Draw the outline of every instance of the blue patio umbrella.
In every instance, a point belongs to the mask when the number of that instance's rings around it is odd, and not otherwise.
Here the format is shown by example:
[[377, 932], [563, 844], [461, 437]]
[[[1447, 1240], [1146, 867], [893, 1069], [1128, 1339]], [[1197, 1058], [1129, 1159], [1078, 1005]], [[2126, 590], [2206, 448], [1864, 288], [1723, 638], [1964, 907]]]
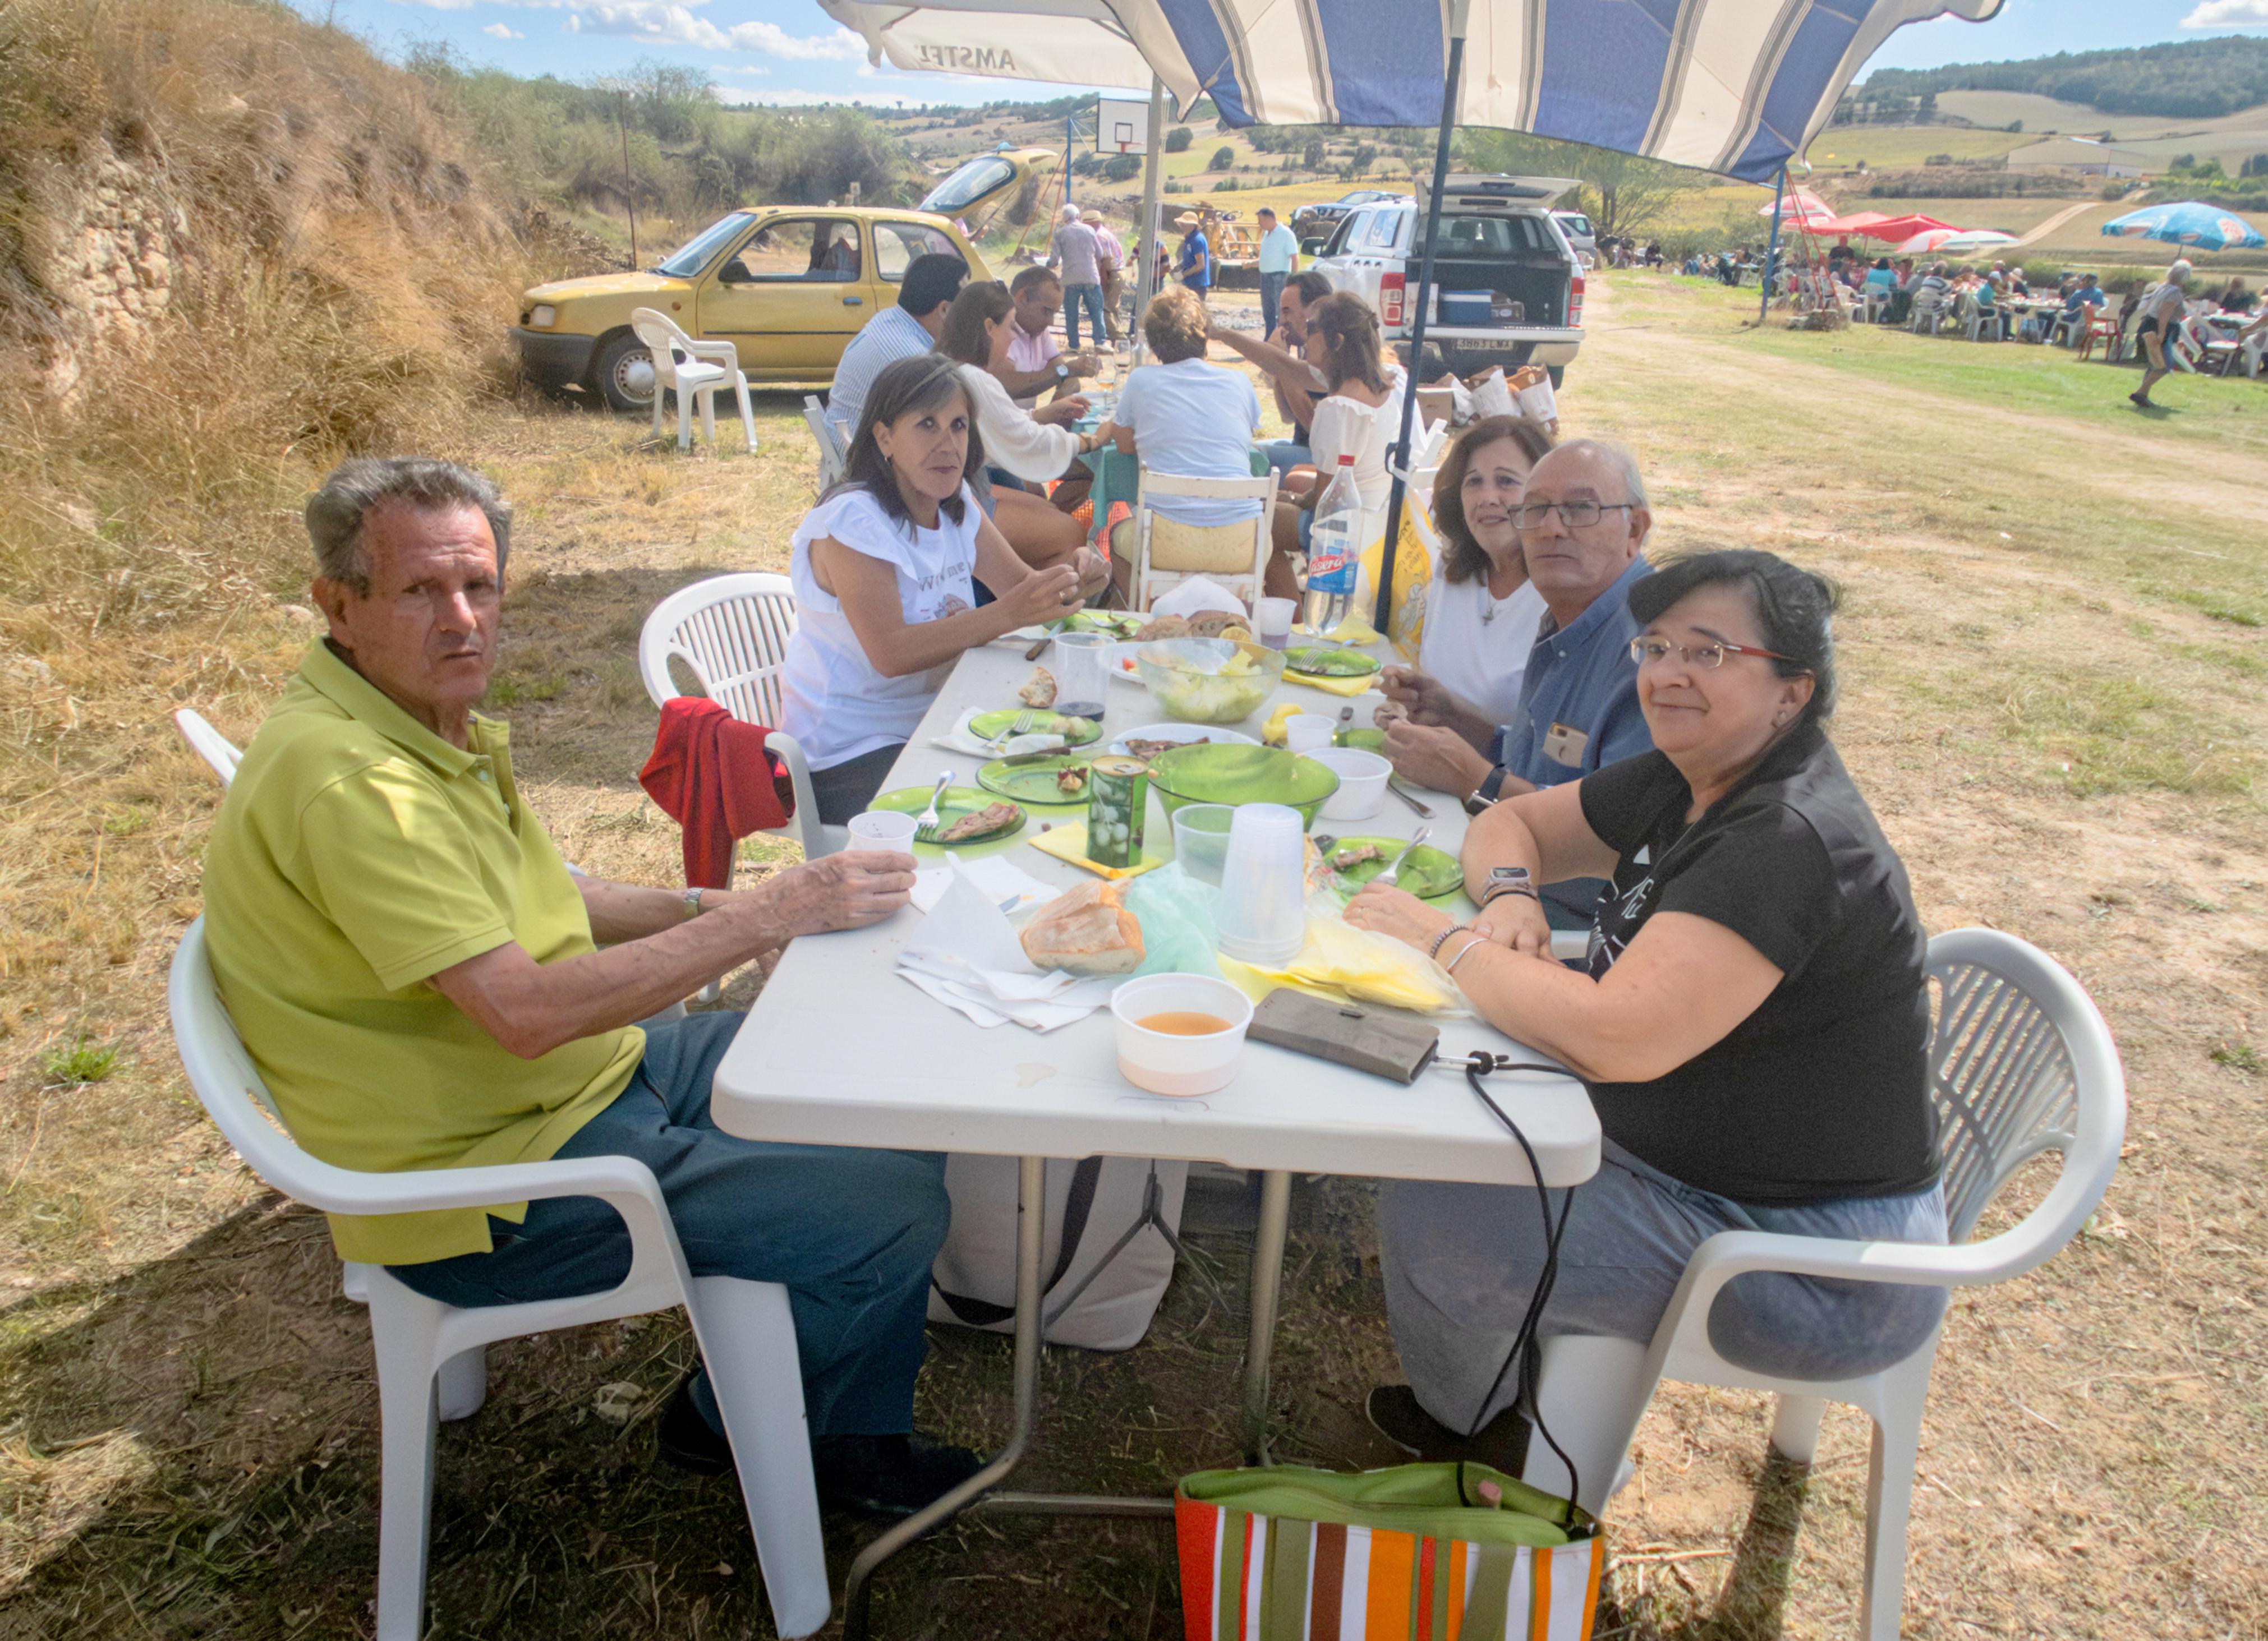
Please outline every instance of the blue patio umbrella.
[[2146, 207], [2105, 222], [2101, 230], [2103, 235], [2163, 240], [2208, 251], [2233, 248], [2261, 248], [2268, 241], [2247, 222], [2226, 209], [2197, 202], [2186, 202]]

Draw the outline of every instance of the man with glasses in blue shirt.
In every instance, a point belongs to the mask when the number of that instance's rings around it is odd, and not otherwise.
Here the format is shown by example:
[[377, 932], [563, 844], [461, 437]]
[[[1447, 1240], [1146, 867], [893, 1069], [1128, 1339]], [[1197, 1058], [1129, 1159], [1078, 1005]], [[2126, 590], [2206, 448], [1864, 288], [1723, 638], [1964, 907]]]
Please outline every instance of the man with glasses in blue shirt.
[[[1641, 549], [1653, 521], [1636, 461], [1626, 447], [1601, 440], [1575, 440], [1557, 447], [1535, 464], [1516, 516], [1528, 576], [1547, 609], [1523, 676], [1518, 722], [1496, 725], [1425, 673], [1390, 667], [1381, 682], [1386, 694], [1409, 714], [1388, 726], [1384, 751], [1404, 780], [1460, 798], [1475, 815], [1502, 798], [1572, 781], [1653, 747], [1638, 706], [1631, 644], [1639, 627], [1626, 606], [1629, 585], [1651, 572]], [[1585, 879], [1545, 887], [1541, 896], [1554, 928], [1587, 928], [1601, 883]]]

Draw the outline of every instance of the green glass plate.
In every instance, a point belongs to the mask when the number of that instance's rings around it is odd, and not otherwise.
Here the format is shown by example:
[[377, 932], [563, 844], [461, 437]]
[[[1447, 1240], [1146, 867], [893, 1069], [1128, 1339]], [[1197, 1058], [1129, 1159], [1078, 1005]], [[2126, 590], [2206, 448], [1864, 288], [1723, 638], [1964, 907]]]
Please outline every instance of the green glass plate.
[[[1001, 800], [994, 795], [976, 788], [949, 786], [939, 804], [939, 830], [943, 831], [959, 820]], [[871, 802], [870, 808], [918, 815], [927, 809], [932, 787], [921, 786], [878, 794]], [[1011, 802], [1005, 806], [1015, 811], [1012, 819], [980, 835], [956, 839], [939, 847], [954, 847], [988, 843], [1015, 835], [1026, 823], [1027, 817], [1020, 807]]]
[[1351, 727], [1339, 732], [1336, 739], [1336, 744], [1345, 747], [1378, 753], [1382, 751], [1386, 737], [1385, 731], [1374, 728], [1358, 728]]
[[977, 773], [978, 784], [989, 791], [1027, 804], [1047, 806], [1082, 806], [1086, 802], [1087, 791], [1084, 780], [1076, 792], [1066, 793], [1058, 786], [1057, 775], [1065, 769], [1085, 770], [1093, 761], [1087, 754], [1063, 754], [1013, 763], [1003, 758], [986, 764]]
[[1324, 764], [1285, 750], [1227, 743], [1204, 743], [1177, 747], [1160, 754], [1152, 763], [1152, 785], [1169, 814], [1188, 803], [1278, 803], [1295, 807], [1311, 825], [1322, 803], [1338, 789], [1339, 775]]
[[[1065, 716], [1045, 710], [1035, 710], [1033, 729], [1026, 732], [1039, 734], [1062, 734], [1070, 746], [1085, 746], [1101, 738], [1101, 725], [1096, 720]], [[1022, 709], [1012, 709], [977, 713], [969, 722], [969, 730], [980, 739], [992, 740], [1006, 733], [1014, 724]]]
[[[1455, 894], [1463, 887], [1460, 862], [1444, 851], [1421, 844], [1403, 865], [1396, 885], [1424, 899], [1441, 899]], [[1338, 838], [1325, 857], [1327, 865], [1345, 850], [1372, 844], [1381, 851], [1381, 857], [1342, 869], [1333, 865], [1332, 871], [1351, 894], [1381, 873], [1409, 840], [1383, 836], [1362, 835]]]
[[1343, 678], [1366, 675], [1379, 671], [1382, 665], [1376, 658], [1354, 650], [1322, 646], [1309, 646], [1286, 651], [1286, 669], [1310, 676]]
[[1101, 632], [1123, 638], [1130, 638], [1150, 618], [1138, 614], [1084, 609], [1065, 619], [1061, 624], [1061, 629]]

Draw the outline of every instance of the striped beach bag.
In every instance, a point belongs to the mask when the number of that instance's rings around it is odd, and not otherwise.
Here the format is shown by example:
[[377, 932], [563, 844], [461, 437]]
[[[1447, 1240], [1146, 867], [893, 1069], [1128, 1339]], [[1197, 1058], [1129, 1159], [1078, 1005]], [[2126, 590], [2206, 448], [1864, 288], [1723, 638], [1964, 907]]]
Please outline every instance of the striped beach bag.
[[1604, 1535], [1581, 1510], [1478, 1464], [1430, 1463], [1350, 1475], [1292, 1467], [1198, 1472], [1183, 1479], [1176, 1492], [1175, 1514], [1187, 1641], [1583, 1641], [1592, 1634], [1606, 1557]]

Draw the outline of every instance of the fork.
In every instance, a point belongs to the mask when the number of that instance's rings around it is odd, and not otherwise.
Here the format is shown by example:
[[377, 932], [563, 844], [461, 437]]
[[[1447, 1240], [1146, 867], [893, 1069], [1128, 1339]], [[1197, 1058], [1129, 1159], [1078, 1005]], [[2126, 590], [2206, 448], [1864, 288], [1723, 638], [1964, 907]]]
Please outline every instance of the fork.
[[918, 818], [914, 841], [924, 843], [935, 843], [939, 829], [939, 801], [952, 781], [952, 771], [946, 771], [938, 777], [928, 806]]
[[1391, 886], [1396, 884], [1403, 865], [1411, 854], [1430, 835], [1430, 827], [1421, 825], [1405, 846], [1384, 871], [1372, 881]]
[[996, 753], [1009, 741], [1021, 735], [1031, 732], [1035, 729], [1038, 718], [1037, 711], [1030, 709], [1020, 710], [1012, 721], [988, 742], [989, 748]]

